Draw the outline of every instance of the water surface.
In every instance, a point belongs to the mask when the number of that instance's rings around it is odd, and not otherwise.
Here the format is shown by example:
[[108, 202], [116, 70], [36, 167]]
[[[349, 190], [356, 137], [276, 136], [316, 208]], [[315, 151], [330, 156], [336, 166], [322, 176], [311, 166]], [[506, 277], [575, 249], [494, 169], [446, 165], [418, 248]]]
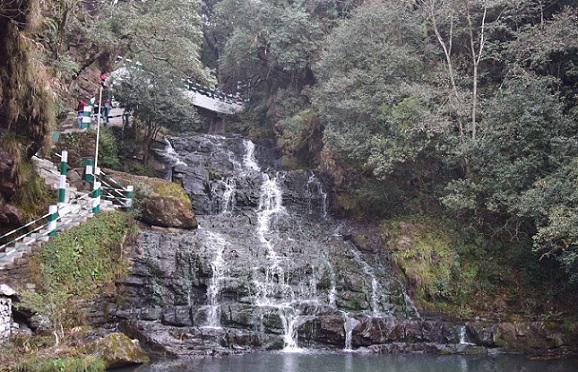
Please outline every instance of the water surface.
[[208, 372], [574, 372], [578, 371], [578, 358], [571, 358], [553, 359], [547, 360], [518, 355], [473, 356], [449, 355], [445, 356], [417, 354], [401, 355], [384, 355], [349, 353], [281, 353], [261, 353], [215, 358], [205, 358], [159, 362], [137, 368], [134, 372], [180, 371], [187, 372], [197, 371]]

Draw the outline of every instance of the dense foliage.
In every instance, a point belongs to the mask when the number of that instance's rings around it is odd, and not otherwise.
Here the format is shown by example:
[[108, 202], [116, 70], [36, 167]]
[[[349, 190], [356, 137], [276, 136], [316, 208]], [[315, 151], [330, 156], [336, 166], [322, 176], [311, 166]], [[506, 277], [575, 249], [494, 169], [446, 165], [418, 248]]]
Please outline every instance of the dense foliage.
[[578, 251], [575, 180], [578, 88], [577, 4], [573, 1], [431, 0], [409, 1], [329, 1], [325, 2], [225, 0], [205, 2], [205, 10], [212, 22], [207, 31], [206, 45], [213, 48], [208, 55], [218, 56], [219, 80], [225, 84], [247, 83], [253, 102], [253, 115], [268, 127], [251, 133], [276, 136], [285, 154], [299, 158], [295, 162], [308, 166], [321, 165], [332, 178], [341, 212], [374, 216], [388, 216], [407, 213], [441, 214], [460, 218], [475, 229], [504, 242], [524, 241], [530, 236], [538, 256], [558, 258], [573, 281], [577, 281]]

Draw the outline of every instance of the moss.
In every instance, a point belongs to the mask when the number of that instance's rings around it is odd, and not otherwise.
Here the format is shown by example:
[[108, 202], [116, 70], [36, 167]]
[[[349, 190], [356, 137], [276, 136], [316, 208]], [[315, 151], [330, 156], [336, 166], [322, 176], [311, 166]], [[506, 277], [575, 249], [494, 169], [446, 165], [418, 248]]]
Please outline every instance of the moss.
[[151, 186], [152, 186], [154, 192], [164, 197], [168, 197], [176, 199], [180, 201], [185, 204], [189, 203], [190, 201], [184, 189], [179, 185], [175, 183], [169, 182], [153, 182]]
[[497, 347], [504, 348], [508, 348], [508, 344], [507, 341], [500, 337], [497, 337], [494, 342], [494, 343]]
[[33, 164], [29, 161], [22, 163], [20, 170], [20, 177], [27, 180], [19, 188], [14, 200], [14, 205], [25, 213], [25, 219], [33, 220], [45, 214], [50, 203], [57, 199], [55, 192], [49, 190], [43, 179], [36, 172]]

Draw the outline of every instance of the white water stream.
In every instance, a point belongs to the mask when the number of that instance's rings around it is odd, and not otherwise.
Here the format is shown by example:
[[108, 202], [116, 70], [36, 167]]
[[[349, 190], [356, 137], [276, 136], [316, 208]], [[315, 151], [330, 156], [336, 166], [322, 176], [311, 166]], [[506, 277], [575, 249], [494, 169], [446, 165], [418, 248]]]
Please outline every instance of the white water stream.
[[224, 250], [229, 244], [224, 237], [219, 234], [212, 232], [208, 232], [207, 239], [207, 243], [212, 247], [214, 247], [215, 255], [211, 262], [212, 276], [207, 291], [208, 302], [207, 323], [207, 327], [216, 328], [220, 328], [220, 306], [219, 297], [222, 285], [227, 269], [226, 263], [223, 257]]

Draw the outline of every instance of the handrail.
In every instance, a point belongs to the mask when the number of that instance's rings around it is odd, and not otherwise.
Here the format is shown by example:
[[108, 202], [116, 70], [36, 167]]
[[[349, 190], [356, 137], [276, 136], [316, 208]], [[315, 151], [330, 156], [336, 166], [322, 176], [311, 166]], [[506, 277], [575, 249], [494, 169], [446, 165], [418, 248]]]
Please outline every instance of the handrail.
[[[14, 233], [25, 228], [49, 216], [50, 214], [51, 213], [47, 213], [47, 214], [37, 219], [15, 229], [1, 236], [0, 235], [0, 239], [1, 239], [5, 238]], [[1, 249], [5, 247], [5, 245], [1, 245], [0, 248]]]
[[[44, 224], [39, 226], [28, 232], [27, 233], [16, 238], [11, 241], [0, 246], [0, 250], [1, 250], [15, 243], [20, 240], [22, 240], [27, 237], [44, 227], [47, 226], [48, 222]], [[1, 259], [4, 256], [0, 256]]]
[[[59, 197], [58, 205], [50, 207], [50, 212], [39, 218], [0, 236], [0, 240], [6, 238], [37, 223], [37, 226], [23, 234], [0, 246], [0, 260], [15, 253], [19, 250], [47, 237], [53, 236], [53, 232], [61, 230], [70, 224], [98, 212], [100, 201], [100, 191], [94, 191], [82, 194], [77, 193], [66, 202]], [[133, 191], [132, 186], [123, 187], [122, 185], [111, 177], [105, 174], [101, 174], [96, 177], [106, 186], [104, 190], [107, 195], [102, 196], [111, 199], [124, 209], [130, 209], [132, 206], [132, 195]], [[66, 176], [60, 173], [61, 178]], [[110, 183], [103, 181], [106, 178]], [[55, 173], [49, 169], [48, 172]], [[44, 160], [38, 156], [38, 159]]]
[[[58, 207], [56, 221], [60, 221], [61, 223], [56, 225], [56, 230], [60, 230], [65, 226], [92, 213], [90, 207], [92, 203], [91, 198], [83, 203], [71, 204], [73, 203]], [[39, 235], [41, 236], [33, 239], [25, 243], [18, 244], [18, 242], [47, 227], [50, 221], [38, 226], [25, 234], [16, 238], [11, 241], [0, 246], [0, 251], [11, 245], [14, 245], [14, 249], [10, 251], [0, 254], [0, 260], [16, 252], [20, 249], [29, 245], [37, 241], [49, 234], [51, 230], [47, 230]], [[77, 211], [84, 209], [86, 211], [82, 213], [75, 213], [72, 218], [65, 222], [62, 222], [66, 217], [72, 214], [72, 210], [60, 217], [59, 212], [62, 210], [66, 210], [69, 205], [72, 205], [80, 207]], [[82, 200], [91, 194], [83, 194], [83, 195], [72, 200], [74, 203]], [[42, 217], [25, 225], [28, 226], [33, 223], [37, 222], [50, 216], [50, 213]], [[6, 236], [16, 231], [16, 230], [4, 235]], [[85, 209], [88, 205], [89, 209]]]

